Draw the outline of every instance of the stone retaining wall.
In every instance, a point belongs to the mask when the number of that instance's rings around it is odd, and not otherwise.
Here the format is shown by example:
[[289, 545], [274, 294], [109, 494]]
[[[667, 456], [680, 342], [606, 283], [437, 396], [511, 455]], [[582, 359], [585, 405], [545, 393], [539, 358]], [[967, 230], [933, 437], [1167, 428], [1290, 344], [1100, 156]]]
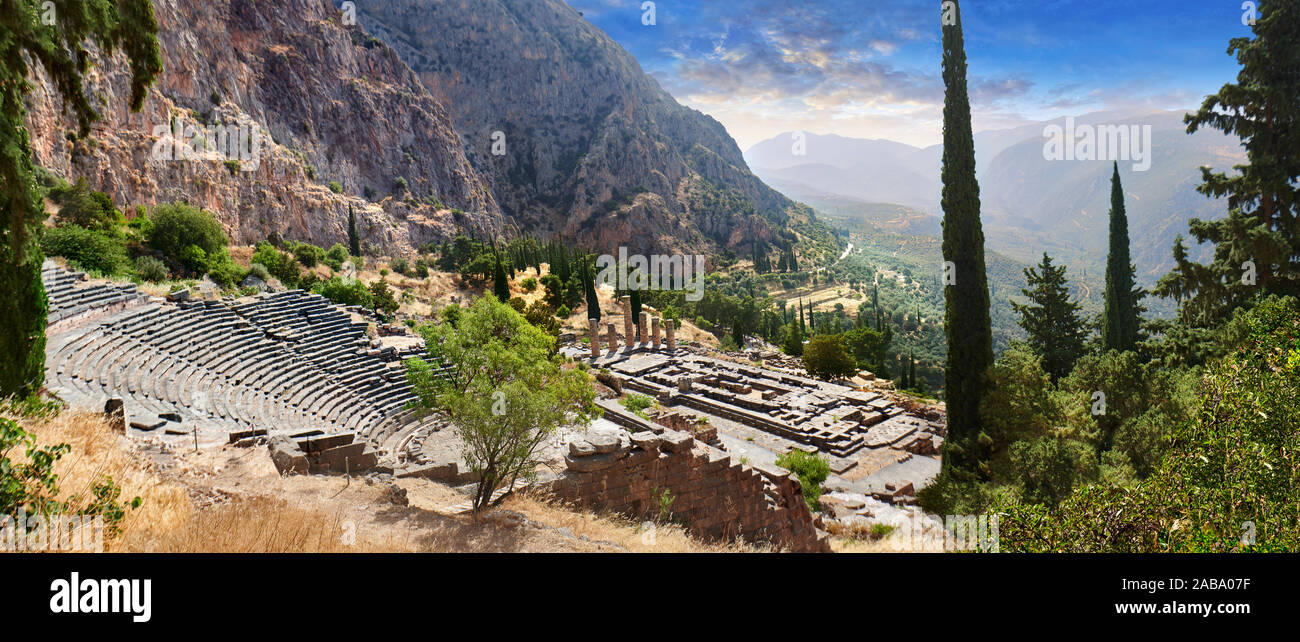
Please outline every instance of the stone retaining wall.
[[609, 510], [639, 519], [653, 519], [661, 517], [660, 497], [665, 490], [674, 498], [670, 507], [671, 519], [684, 525], [691, 534], [707, 539], [731, 541], [739, 540], [799, 552], [830, 552], [826, 535], [817, 528], [797, 482], [785, 469], [746, 466], [726, 453], [698, 441], [685, 432], [672, 431], [627, 433], [625, 431], [592, 431], [571, 441], [566, 459], [568, 470], [543, 488], [555, 498], [590, 509]]

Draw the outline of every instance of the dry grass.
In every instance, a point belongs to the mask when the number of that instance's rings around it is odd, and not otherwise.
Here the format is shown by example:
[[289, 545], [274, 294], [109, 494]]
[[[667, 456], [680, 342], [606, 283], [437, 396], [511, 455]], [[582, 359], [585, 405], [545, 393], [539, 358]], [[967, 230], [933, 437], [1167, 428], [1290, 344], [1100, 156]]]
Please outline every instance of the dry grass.
[[[12, 418], [36, 436], [39, 446], [67, 443], [72, 450], [56, 464], [62, 499], [89, 497], [93, 484], [108, 476], [121, 486], [123, 504], [138, 496], [143, 500], [140, 508], [128, 511], [121, 534], [104, 542], [109, 552], [234, 553], [365, 552], [765, 552], [765, 548], [748, 545], [702, 542], [675, 525], [657, 526], [651, 537], [636, 521], [620, 516], [572, 509], [528, 496], [512, 496], [501, 508], [521, 513], [541, 527], [518, 528], [488, 518], [476, 524], [466, 516], [448, 517], [430, 509], [461, 497], [447, 487], [425, 480], [403, 480], [410, 491], [410, 506], [398, 506], [387, 500], [387, 484], [353, 482], [342, 487], [338, 477], [302, 477], [258, 479], [244, 477], [252, 468], [230, 473], [244, 479], [242, 490], [228, 490], [229, 479], [213, 483], [214, 476], [195, 474], [204, 467], [183, 459], [163, 469], [154, 463], [152, 449], [139, 448], [140, 443], [112, 431], [99, 413], [68, 410], [50, 419]], [[224, 461], [225, 451], [214, 451], [211, 461]], [[574, 537], [560, 535], [558, 528], [568, 528]]]
[[[35, 435], [39, 447], [67, 443], [72, 449], [55, 464], [61, 500], [71, 500], [74, 509], [79, 507], [89, 498], [94, 484], [108, 476], [122, 488], [121, 501], [124, 505], [138, 496], [144, 501], [139, 509], [129, 510], [122, 526], [123, 531], [149, 531], [170, 529], [184, 522], [192, 512], [192, 505], [183, 487], [162, 481], [150, 470], [148, 464], [130, 456], [125, 437], [114, 433], [99, 414], [70, 410], [48, 419], [35, 419], [7, 416]], [[25, 453], [10, 453], [10, 457], [21, 460]], [[106, 544], [111, 548], [113, 541]]]
[[616, 514], [601, 513], [560, 505], [525, 494], [511, 496], [503, 503], [502, 508], [519, 512], [533, 520], [558, 528], [567, 528], [576, 536], [585, 536], [594, 541], [613, 543], [631, 552], [648, 553], [711, 553], [734, 552], [747, 553], [770, 552], [765, 548], [743, 543], [710, 543], [694, 538], [679, 525], [657, 525], [651, 533], [637, 522]]
[[[121, 552], [191, 553], [277, 553], [412, 552], [417, 549], [401, 546], [402, 542], [388, 542], [376, 543], [356, 536], [355, 527], [339, 513], [294, 507], [282, 500], [264, 497], [250, 497], [219, 504], [198, 512], [178, 527], [164, 532], [139, 530], [128, 531], [113, 548]], [[345, 539], [351, 533], [353, 540]]]

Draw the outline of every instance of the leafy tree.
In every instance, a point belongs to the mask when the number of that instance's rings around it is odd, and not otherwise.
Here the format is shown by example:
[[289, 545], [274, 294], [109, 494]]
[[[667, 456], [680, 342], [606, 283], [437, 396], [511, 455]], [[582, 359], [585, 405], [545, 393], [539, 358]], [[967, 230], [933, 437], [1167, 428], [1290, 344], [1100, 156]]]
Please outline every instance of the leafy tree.
[[63, 100], [64, 106], [77, 119], [79, 136], [86, 137], [98, 114], [83, 90], [82, 77], [89, 67], [88, 41], [92, 41], [108, 60], [119, 50], [125, 54], [131, 69], [131, 111], [140, 111], [149, 86], [163, 69], [156, 38], [157, 26], [149, 0], [59, 0], [53, 4], [60, 23], [52, 27], [41, 22], [47, 3], [36, 0], [7, 1], [0, 15], [0, 123], [0, 239], [0, 292], [5, 292], [6, 305], [0, 307], [0, 383], [0, 396], [27, 395], [39, 389], [44, 379], [45, 329], [48, 303], [41, 280], [43, 257], [38, 240], [45, 213], [34, 178], [29, 134], [26, 128], [26, 96], [32, 91], [30, 64], [38, 61]]
[[1080, 306], [1071, 300], [1065, 275], [1066, 266], [1053, 266], [1051, 258], [1045, 252], [1038, 268], [1026, 268], [1024, 272], [1029, 288], [1020, 290], [1030, 301], [1024, 304], [1012, 302], [1012, 307], [1020, 316], [1019, 325], [1028, 333], [1028, 343], [1043, 360], [1043, 366], [1054, 381], [1069, 374], [1076, 360], [1083, 354], [1086, 329], [1079, 313]]
[[848, 351], [840, 335], [816, 335], [804, 346], [802, 358], [807, 372], [814, 377], [830, 380], [838, 378], [854, 376], [857, 372], [857, 362]]
[[1019, 502], [1007, 497], [998, 503], [1001, 548], [1008, 551], [1039, 552], [1240, 552], [1290, 551], [1300, 547], [1300, 521], [1295, 520], [1295, 508], [1300, 502], [1300, 464], [1294, 456], [1300, 444], [1300, 378], [1300, 309], [1293, 298], [1269, 297], [1241, 320], [1245, 334], [1224, 361], [1213, 364], [1198, 382], [1201, 392], [1194, 411], [1186, 419], [1168, 423], [1172, 446], [1147, 479], [1131, 486], [1098, 484], [1077, 488], [1055, 507]]
[[892, 330], [886, 326], [885, 331], [876, 331], [865, 325], [859, 325], [844, 333], [844, 339], [847, 346], [860, 365], [875, 372], [882, 372], [886, 358], [886, 353], [892, 340]]
[[558, 337], [560, 330], [560, 325], [556, 317], [556, 310], [542, 301], [536, 301], [527, 307], [524, 313], [525, 318], [529, 323], [545, 332], [553, 337]]
[[1063, 498], [1070, 494], [1078, 482], [1095, 480], [1098, 474], [1096, 453], [1086, 443], [1053, 435], [1045, 435], [1029, 440], [1019, 441], [1011, 445], [1010, 458], [1014, 469], [1019, 472], [1018, 484], [1023, 501], [1054, 506]]
[[787, 354], [793, 356], [803, 356], [804, 348], [804, 337], [799, 324], [792, 322], [787, 326], [786, 337], [782, 350]]
[[565, 288], [563, 282], [555, 274], [548, 274], [541, 279], [541, 283], [546, 292], [544, 299], [545, 303], [553, 310], [564, 304], [564, 300]]
[[399, 302], [395, 299], [392, 290], [385, 281], [381, 279], [372, 284], [369, 289], [371, 297], [371, 307], [378, 316], [387, 319], [391, 319], [400, 306]]
[[563, 368], [562, 358], [555, 355], [555, 338], [530, 324], [509, 306], [490, 297], [480, 297], [463, 313], [456, 328], [444, 323], [420, 327], [427, 344], [440, 346], [441, 357], [452, 372], [448, 381], [434, 376], [433, 366], [420, 358], [408, 361], [408, 377], [419, 398], [419, 407], [444, 411], [464, 445], [462, 455], [470, 469], [480, 477], [473, 499], [475, 516], [492, 502], [494, 492], [501, 487], [511, 488], [517, 479], [534, 480], [540, 460], [537, 452], [564, 426], [584, 427], [600, 412], [594, 404], [595, 392], [588, 373], [580, 368]]
[[942, 163], [943, 257], [953, 265], [956, 282], [945, 289], [945, 326], [948, 348], [945, 384], [948, 419], [948, 437], [943, 458], [943, 473], [979, 479], [987, 479], [987, 436], [982, 434], [979, 416], [979, 404], [985, 393], [987, 370], [994, 360], [993, 353], [984, 243], [967, 84], [967, 67], [960, 8], [955, 0], [952, 6], [954, 20], [942, 26], [943, 72], [945, 87], [943, 159]]
[[1104, 308], [1101, 321], [1102, 346], [1104, 350], [1130, 351], [1135, 349], [1138, 340], [1139, 320], [1137, 302], [1141, 292], [1135, 289], [1134, 269], [1130, 256], [1128, 225], [1121, 182], [1116, 162], [1112, 179], [1112, 191], [1109, 230], [1109, 251], [1107, 264]]

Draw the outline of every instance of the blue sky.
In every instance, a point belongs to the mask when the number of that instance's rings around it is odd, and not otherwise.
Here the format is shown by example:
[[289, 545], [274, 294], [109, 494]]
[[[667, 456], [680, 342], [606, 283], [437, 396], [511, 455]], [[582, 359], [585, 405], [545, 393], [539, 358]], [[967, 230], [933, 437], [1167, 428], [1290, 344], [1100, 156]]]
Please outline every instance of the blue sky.
[[[866, 138], [884, 138], [922, 146], [941, 142], [942, 86], [938, 0], [656, 0], [656, 26], [642, 25], [642, 0], [566, 0], [635, 56], [644, 69], [679, 101], [714, 116], [725, 125], [743, 149], [773, 135], [792, 130]], [[1234, 79], [1239, 67], [1226, 53], [1229, 38], [1250, 34], [1242, 22], [1243, 0], [968, 0], [962, 4], [975, 130], [999, 129], [1062, 116], [1093, 112], [1196, 108], [1204, 96]]]

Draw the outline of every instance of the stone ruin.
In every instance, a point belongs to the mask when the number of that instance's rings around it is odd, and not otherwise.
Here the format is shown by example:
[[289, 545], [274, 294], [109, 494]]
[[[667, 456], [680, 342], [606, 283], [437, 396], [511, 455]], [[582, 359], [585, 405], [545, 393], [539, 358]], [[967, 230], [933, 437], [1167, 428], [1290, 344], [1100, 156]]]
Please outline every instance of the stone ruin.
[[[363, 310], [338, 306], [318, 295], [297, 290], [226, 300], [194, 300], [186, 290], [165, 299], [142, 295], [131, 285], [88, 283], [84, 273], [68, 271], [48, 261], [41, 272], [51, 306], [47, 336], [47, 386], [72, 404], [106, 409], [123, 432], [189, 439], [210, 445], [237, 441], [230, 436], [306, 444], [307, 470], [364, 471], [427, 421], [405, 406], [416, 398], [406, 378], [403, 360], [424, 353], [421, 345], [398, 349], [370, 336], [369, 329], [381, 325]], [[396, 335], [404, 328], [390, 325], [377, 335]], [[319, 443], [334, 443], [329, 449], [312, 450]], [[299, 471], [303, 467], [295, 462], [288, 470]], [[379, 449], [374, 453], [363, 453], [367, 446]]]
[[830, 552], [827, 534], [818, 529], [797, 481], [783, 468], [744, 465], [720, 450], [698, 441], [687, 433], [661, 427], [631, 433], [621, 430], [594, 430], [571, 441], [565, 459], [567, 471], [539, 489], [560, 500], [586, 508], [611, 511], [646, 520], [670, 520], [684, 525], [689, 532], [705, 539], [748, 542], [796, 552]]

